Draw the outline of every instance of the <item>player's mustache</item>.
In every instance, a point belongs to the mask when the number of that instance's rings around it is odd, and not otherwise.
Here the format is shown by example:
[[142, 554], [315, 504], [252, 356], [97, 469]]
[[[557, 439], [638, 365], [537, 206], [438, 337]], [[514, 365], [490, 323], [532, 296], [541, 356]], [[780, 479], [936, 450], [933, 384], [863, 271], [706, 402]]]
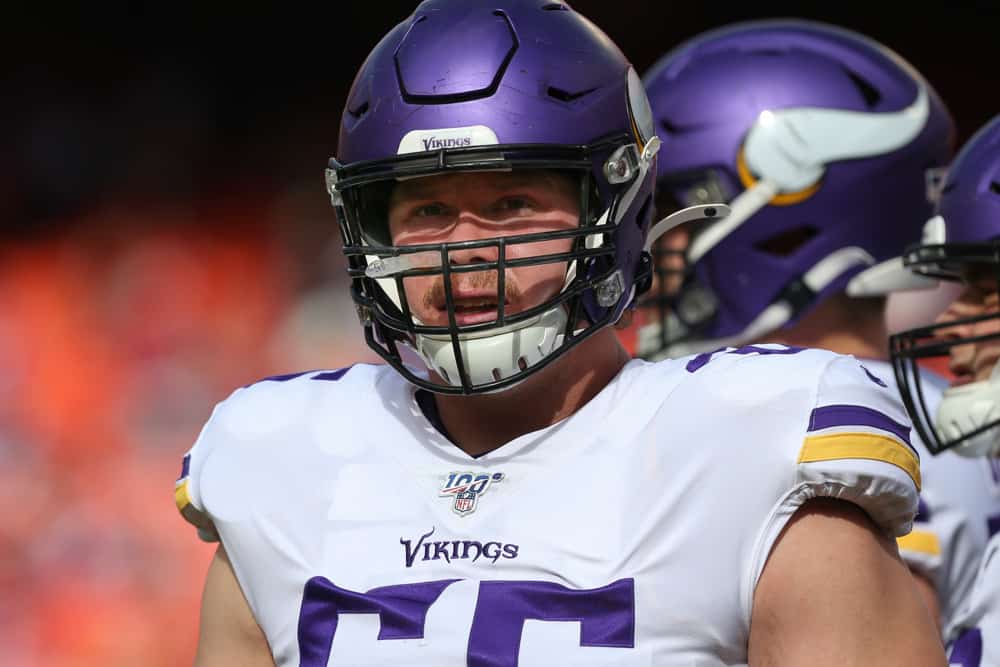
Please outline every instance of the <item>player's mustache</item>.
[[[459, 289], [490, 289], [496, 292], [498, 285], [498, 273], [494, 271], [478, 271], [456, 275], [450, 278], [453, 292]], [[446, 296], [444, 280], [444, 276], [437, 276], [434, 282], [425, 293], [423, 301], [424, 306], [427, 310], [443, 307], [446, 303]], [[521, 292], [511, 274], [508, 270], [505, 275], [503, 300], [507, 303], [512, 303], [521, 297]]]

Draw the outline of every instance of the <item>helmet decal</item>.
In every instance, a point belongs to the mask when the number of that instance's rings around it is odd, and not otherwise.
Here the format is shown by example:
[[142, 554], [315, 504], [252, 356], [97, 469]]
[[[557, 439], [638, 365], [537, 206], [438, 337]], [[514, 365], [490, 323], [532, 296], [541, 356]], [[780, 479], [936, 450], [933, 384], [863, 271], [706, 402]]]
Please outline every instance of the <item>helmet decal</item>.
[[628, 98], [627, 97], [629, 113], [632, 119], [640, 149], [644, 148], [648, 141], [656, 136], [653, 114], [648, 98], [642, 85], [642, 81], [634, 69], [630, 67], [627, 76]]
[[489, 127], [482, 125], [475, 126], [424, 130], [412, 130], [406, 133], [400, 141], [397, 154], [403, 154], [437, 150], [448, 148], [459, 148], [475, 146], [494, 145], [500, 143], [495, 133]]

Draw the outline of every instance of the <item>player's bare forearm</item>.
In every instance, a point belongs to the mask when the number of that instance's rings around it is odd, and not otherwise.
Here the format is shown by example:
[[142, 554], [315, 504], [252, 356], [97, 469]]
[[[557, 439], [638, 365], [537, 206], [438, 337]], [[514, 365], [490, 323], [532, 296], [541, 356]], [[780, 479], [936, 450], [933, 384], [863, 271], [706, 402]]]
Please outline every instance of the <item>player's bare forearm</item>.
[[861, 509], [843, 500], [811, 500], [795, 515], [776, 544], [762, 574], [755, 593], [749, 640], [749, 664], [753, 667], [781, 667], [807, 664], [813, 667], [871, 666], [876, 667], [945, 667], [946, 661], [935, 623], [922, 600], [906, 565], [899, 559], [894, 542], [879, 531]]
[[207, 572], [202, 602], [198, 649], [193, 667], [274, 667], [274, 662], [264, 634], [256, 622], [236, 577], [224, 548], [220, 544]]

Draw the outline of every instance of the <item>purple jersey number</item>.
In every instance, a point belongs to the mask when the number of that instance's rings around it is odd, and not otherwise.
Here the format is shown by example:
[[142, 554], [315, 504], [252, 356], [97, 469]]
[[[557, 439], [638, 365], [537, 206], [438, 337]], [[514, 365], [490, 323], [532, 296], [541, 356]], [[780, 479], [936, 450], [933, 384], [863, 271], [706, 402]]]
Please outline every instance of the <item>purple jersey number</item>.
[[699, 370], [709, 363], [715, 356], [720, 353], [736, 355], [745, 355], [756, 354], [764, 356], [769, 355], [788, 355], [797, 354], [806, 348], [791, 346], [786, 346], [771, 348], [755, 345], [747, 345], [736, 349], [720, 348], [712, 351], [699, 354], [690, 360], [685, 367], [688, 372], [693, 373]]
[[579, 621], [581, 625], [580, 645], [628, 648], [634, 647], [634, 583], [632, 579], [622, 579], [602, 588], [582, 590], [569, 589], [557, 583], [532, 581], [485, 581], [480, 583], [478, 600], [469, 639], [467, 667], [516, 667], [524, 622], [529, 619], [552, 621]]
[[[517, 667], [522, 630], [526, 619], [581, 622], [580, 646], [634, 648], [634, 581], [630, 578], [616, 581], [605, 587], [581, 590], [568, 588], [557, 583], [532, 581], [481, 581], [468, 644], [467, 661], [468, 667]], [[330, 659], [330, 653], [340, 614], [359, 613], [378, 613], [380, 620], [379, 640], [423, 638], [425, 621], [429, 608], [455, 579], [380, 587], [362, 594], [338, 587], [324, 577], [313, 577], [305, 586], [298, 627], [300, 667], [326, 667]]]
[[330, 656], [331, 647], [341, 613], [378, 613], [380, 618], [379, 640], [414, 638], [423, 638], [427, 611], [440, 595], [455, 579], [375, 588], [363, 594], [338, 587], [323, 577], [314, 577], [305, 584], [299, 620], [298, 637], [300, 652], [300, 667], [327, 667]]

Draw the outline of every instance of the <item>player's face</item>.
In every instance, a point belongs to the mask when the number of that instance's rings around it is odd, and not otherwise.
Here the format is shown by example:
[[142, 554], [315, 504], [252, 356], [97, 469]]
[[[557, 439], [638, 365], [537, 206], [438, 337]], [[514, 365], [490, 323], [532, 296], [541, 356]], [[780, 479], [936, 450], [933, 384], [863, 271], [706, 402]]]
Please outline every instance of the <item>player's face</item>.
[[[573, 179], [558, 173], [535, 170], [529, 171], [463, 173], [440, 175], [403, 181], [395, 187], [389, 201], [389, 229], [393, 244], [399, 246], [466, 241], [572, 229], [579, 225], [579, 183]], [[567, 262], [549, 262], [507, 269], [505, 273], [504, 314], [511, 315], [541, 304], [564, 288]], [[498, 271], [455, 273], [450, 282], [456, 309], [456, 321], [459, 326], [489, 322], [497, 319]], [[404, 279], [406, 297], [415, 318], [428, 325], [443, 326], [448, 324], [444, 280], [440, 274]], [[572, 246], [571, 238], [507, 245], [504, 259], [509, 260], [569, 252]], [[489, 247], [450, 252], [452, 265], [498, 261], [498, 247]]]
[[[1000, 309], [1000, 298], [997, 291], [997, 280], [993, 275], [970, 275], [965, 288], [959, 296], [937, 319], [940, 324], [997, 313]], [[956, 376], [952, 386], [988, 379], [1000, 357], [1000, 341], [992, 340], [956, 345], [950, 349], [949, 369]], [[941, 335], [946, 338], [970, 337], [996, 334], [1000, 333], [1000, 319], [991, 318], [969, 324], [960, 324], [943, 330]]]

